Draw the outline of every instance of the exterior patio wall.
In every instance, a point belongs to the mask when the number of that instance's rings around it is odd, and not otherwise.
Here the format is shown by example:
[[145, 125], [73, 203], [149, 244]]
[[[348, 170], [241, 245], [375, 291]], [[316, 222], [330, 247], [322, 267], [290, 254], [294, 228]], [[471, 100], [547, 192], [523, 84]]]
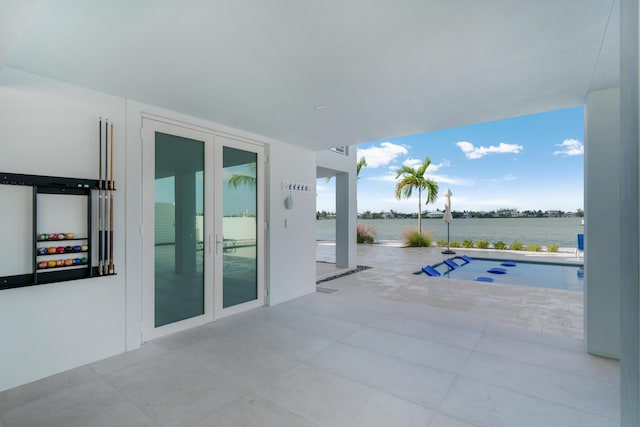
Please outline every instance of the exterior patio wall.
[[640, 84], [639, 79], [640, 57], [639, 49], [640, 23], [640, 9], [637, 0], [620, 0], [621, 30], [620, 48], [621, 52], [620, 73], [621, 97], [620, 107], [621, 115], [621, 187], [622, 211], [620, 227], [625, 238], [620, 241], [621, 253], [621, 321], [622, 335], [620, 355], [621, 405], [621, 427], [640, 426], [640, 289], [640, 175], [639, 171], [640, 159]]
[[[0, 340], [3, 349], [0, 366], [0, 391], [137, 348], [141, 345], [141, 211], [140, 198], [142, 190], [140, 136], [141, 113], [149, 113], [264, 144], [269, 160], [266, 170], [266, 216], [270, 223], [266, 245], [266, 281], [270, 289], [272, 304], [315, 291], [315, 152], [199, 119], [4, 67], [0, 71], [0, 172], [7, 172], [98, 179], [97, 117], [108, 117], [116, 123], [114, 173], [117, 190], [115, 194], [115, 262], [117, 275], [0, 291]], [[311, 191], [295, 195], [294, 209], [286, 210], [283, 202], [282, 179], [312, 185]], [[0, 248], [0, 257], [30, 258], [30, 253], [14, 254], [16, 246], [25, 246], [14, 238], [15, 244], [6, 240]], [[27, 203], [10, 207], [3, 203], [4, 219], [11, 218], [16, 209], [28, 209]], [[0, 237], [5, 236], [6, 222], [0, 225]], [[11, 186], [0, 186], [0, 201], [3, 189]]]
[[620, 190], [620, 115], [619, 111], [620, 92], [619, 87], [591, 92], [588, 96], [585, 111], [585, 227], [585, 342], [587, 351], [593, 354], [615, 358], [620, 357], [620, 317], [619, 313], [620, 301], [620, 243], [621, 234], [619, 221], [621, 209]]
[[[315, 209], [316, 153], [308, 150], [285, 144], [276, 145], [270, 145], [269, 161], [270, 175], [268, 202], [270, 214], [269, 223], [268, 260], [269, 304], [273, 305], [315, 291], [316, 270], [315, 259]], [[286, 209], [284, 200], [290, 193], [282, 188], [282, 181], [311, 185], [311, 192], [292, 192], [293, 204], [292, 209]]]
[[[116, 126], [114, 174], [117, 190], [115, 194], [115, 266], [118, 274], [114, 276], [65, 282], [0, 291], [0, 341], [2, 348], [0, 367], [0, 390], [28, 382], [125, 351], [125, 317], [124, 232], [122, 220], [125, 216], [124, 195], [124, 126]], [[97, 117], [101, 115], [109, 117], [119, 124], [124, 123], [125, 113], [125, 99], [119, 98], [27, 74], [5, 67], [0, 72], [0, 171], [5, 172], [98, 179]], [[12, 249], [12, 242], [3, 240], [0, 252]], [[2, 211], [16, 210], [2, 203]], [[0, 237], [4, 227], [12, 226], [6, 223], [0, 224]], [[32, 256], [30, 252], [17, 255], [22, 258]], [[28, 211], [22, 215], [29, 217]]]
[[357, 247], [356, 238], [357, 216], [357, 190], [356, 161], [357, 149], [355, 145], [349, 146], [346, 156], [329, 150], [325, 150], [317, 153], [317, 167], [334, 171], [336, 180], [336, 267], [354, 269], [357, 265]]

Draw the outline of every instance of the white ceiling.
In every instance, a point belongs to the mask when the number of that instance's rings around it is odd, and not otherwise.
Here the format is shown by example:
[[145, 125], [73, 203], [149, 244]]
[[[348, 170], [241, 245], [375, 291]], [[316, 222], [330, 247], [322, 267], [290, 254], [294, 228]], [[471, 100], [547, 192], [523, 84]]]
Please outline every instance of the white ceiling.
[[408, 0], [105, 0], [4, 0], [0, 10], [0, 36], [0, 66], [6, 66], [151, 104], [313, 149], [352, 144], [584, 104], [587, 91], [618, 85], [619, 76], [619, 8], [617, 0]]

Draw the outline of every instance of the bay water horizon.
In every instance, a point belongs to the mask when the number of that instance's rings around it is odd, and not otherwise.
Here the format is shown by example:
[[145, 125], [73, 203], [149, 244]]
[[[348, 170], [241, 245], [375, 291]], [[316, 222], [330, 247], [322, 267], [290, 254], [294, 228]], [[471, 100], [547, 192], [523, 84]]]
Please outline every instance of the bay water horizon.
[[[462, 242], [465, 238], [474, 241], [487, 240], [491, 245], [500, 241], [509, 245], [515, 241], [520, 241], [523, 245], [536, 244], [541, 246], [556, 245], [565, 250], [575, 248], [577, 244], [577, 234], [585, 232], [581, 217], [546, 217], [544, 218], [466, 218], [454, 219], [449, 228], [450, 241]], [[403, 242], [402, 234], [404, 230], [417, 229], [418, 225], [417, 218], [409, 219], [358, 219], [357, 223], [373, 228], [375, 242], [384, 243]], [[441, 239], [447, 239], [447, 224], [440, 218], [422, 218], [422, 232], [433, 232], [433, 243]], [[316, 240], [335, 241], [335, 219], [318, 219], [316, 223]]]

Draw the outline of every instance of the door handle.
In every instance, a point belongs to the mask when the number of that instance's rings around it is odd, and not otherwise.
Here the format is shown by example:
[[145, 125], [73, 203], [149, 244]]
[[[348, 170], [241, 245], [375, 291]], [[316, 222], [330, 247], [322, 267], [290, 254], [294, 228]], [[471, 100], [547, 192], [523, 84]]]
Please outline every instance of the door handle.
[[208, 251], [208, 255], [211, 255], [212, 248], [212, 241], [211, 234], [209, 234], [208, 237], [207, 243]]
[[223, 243], [223, 239], [221, 239], [219, 235], [216, 235], [216, 255], [220, 254], [219, 253], [219, 249], [221, 244], [222, 245]]

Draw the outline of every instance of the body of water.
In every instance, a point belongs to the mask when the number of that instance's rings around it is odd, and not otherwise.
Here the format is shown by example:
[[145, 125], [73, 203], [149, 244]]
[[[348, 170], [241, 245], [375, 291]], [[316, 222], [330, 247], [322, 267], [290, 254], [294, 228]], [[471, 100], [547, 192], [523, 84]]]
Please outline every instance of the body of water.
[[[490, 244], [501, 241], [508, 245], [517, 240], [525, 244], [538, 244], [544, 246], [556, 244], [563, 248], [575, 248], [577, 244], [577, 233], [583, 233], [582, 218], [575, 218], [480, 218], [454, 219], [450, 226], [450, 240], [460, 242], [464, 239], [469, 239], [474, 241], [487, 239]], [[384, 242], [402, 241], [402, 231], [408, 229], [417, 229], [417, 219], [358, 219], [358, 223], [374, 228], [375, 241]], [[447, 226], [442, 219], [422, 219], [422, 231], [432, 231], [434, 243], [440, 238], [447, 239]], [[316, 234], [318, 240], [335, 240], [335, 220], [316, 220]]]

